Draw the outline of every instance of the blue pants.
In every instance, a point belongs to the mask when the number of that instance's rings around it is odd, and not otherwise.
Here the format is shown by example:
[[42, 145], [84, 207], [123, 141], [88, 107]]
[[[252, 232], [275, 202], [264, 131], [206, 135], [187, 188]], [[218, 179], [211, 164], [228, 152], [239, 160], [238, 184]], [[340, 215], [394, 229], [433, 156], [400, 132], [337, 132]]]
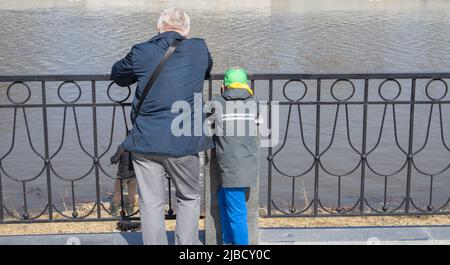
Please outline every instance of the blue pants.
[[224, 244], [245, 245], [249, 245], [248, 235], [247, 212], [245, 196], [246, 190], [248, 188], [225, 188], [221, 187], [218, 192], [218, 201], [220, 210], [223, 242]]

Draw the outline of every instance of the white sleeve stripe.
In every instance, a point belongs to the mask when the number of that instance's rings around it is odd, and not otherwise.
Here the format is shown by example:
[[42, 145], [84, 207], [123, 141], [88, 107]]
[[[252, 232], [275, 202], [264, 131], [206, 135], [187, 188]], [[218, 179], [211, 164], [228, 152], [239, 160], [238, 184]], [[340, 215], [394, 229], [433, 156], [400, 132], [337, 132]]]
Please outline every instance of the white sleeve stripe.
[[239, 120], [253, 120], [254, 122], [255, 118], [253, 117], [254, 118], [250, 117], [225, 117], [224, 116], [223, 121]]
[[225, 117], [244, 117], [242, 116], [247, 117], [255, 117], [255, 114], [249, 113], [234, 113], [230, 114], [223, 114], [220, 116]]

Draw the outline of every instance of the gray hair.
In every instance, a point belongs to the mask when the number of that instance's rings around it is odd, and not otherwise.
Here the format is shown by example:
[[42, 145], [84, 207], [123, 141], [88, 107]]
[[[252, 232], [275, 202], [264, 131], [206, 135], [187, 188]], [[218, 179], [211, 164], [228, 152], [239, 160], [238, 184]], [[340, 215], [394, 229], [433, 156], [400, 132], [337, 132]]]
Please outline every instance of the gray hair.
[[161, 12], [160, 16], [157, 23], [157, 30], [161, 33], [167, 31], [175, 31], [179, 32], [182, 36], [187, 36], [190, 30], [190, 20], [187, 14], [183, 9], [179, 8], [169, 8]]

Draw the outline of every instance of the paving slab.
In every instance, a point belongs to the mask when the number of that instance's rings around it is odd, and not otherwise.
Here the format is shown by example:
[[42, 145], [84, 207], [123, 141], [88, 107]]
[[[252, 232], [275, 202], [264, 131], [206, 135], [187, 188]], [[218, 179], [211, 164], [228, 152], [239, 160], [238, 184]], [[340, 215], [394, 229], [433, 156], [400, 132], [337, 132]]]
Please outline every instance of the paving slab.
[[322, 228], [278, 228], [260, 229], [260, 244], [291, 244], [310, 245], [319, 244], [346, 245], [350, 244], [361, 245], [400, 244], [404, 245], [408, 244], [450, 244], [450, 226], [396, 226], [394, 227], [344, 227]]
[[[112, 232], [110, 233], [90, 233], [68, 234], [32, 235], [0, 236], [0, 245], [143, 245], [142, 236], [141, 232]], [[167, 234], [169, 245], [175, 245], [175, 236], [173, 231], [169, 231]], [[202, 244], [204, 241], [204, 231], [201, 231], [199, 236]]]
[[[450, 226], [412, 226], [390, 227], [350, 227], [316, 228], [259, 228], [259, 244], [264, 245], [371, 245], [393, 244], [410, 245], [419, 244], [423, 245], [438, 244], [450, 245]], [[123, 233], [115, 232], [114, 233], [76, 234], [42, 235], [32, 235], [0, 236], [0, 245], [76, 245], [80, 244], [85, 245], [142, 245], [142, 240], [141, 233], [137, 232], [127, 232]], [[174, 232], [167, 232], [169, 244], [174, 244]], [[200, 231], [200, 241], [204, 242], [205, 235], [204, 231]]]
[[81, 234], [37, 235], [2, 236], [0, 236], [0, 245], [142, 245], [142, 240], [141, 233], [136, 232], [118, 233], [97, 233]]

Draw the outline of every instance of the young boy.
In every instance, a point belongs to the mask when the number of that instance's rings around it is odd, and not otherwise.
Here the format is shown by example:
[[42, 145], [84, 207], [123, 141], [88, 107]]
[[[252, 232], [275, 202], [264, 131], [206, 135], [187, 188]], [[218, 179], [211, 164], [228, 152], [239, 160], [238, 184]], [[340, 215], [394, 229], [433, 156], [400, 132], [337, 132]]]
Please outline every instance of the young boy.
[[246, 190], [257, 182], [258, 152], [256, 123], [257, 113], [257, 103], [253, 96], [253, 92], [248, 85], [248, 79], [246, 71], [238, 67], [228, 69], [225, 73], [223, 85], [221, 87], [221, 95], [214, 97], [208, 107], [213, 115], [209, 118], [214, 120], [214, 139], [219, 172], [221, 179], [221, 186], [218, 192], [218, 199], [220, 210], [223, 244], [249, 245], [246, 202]]

